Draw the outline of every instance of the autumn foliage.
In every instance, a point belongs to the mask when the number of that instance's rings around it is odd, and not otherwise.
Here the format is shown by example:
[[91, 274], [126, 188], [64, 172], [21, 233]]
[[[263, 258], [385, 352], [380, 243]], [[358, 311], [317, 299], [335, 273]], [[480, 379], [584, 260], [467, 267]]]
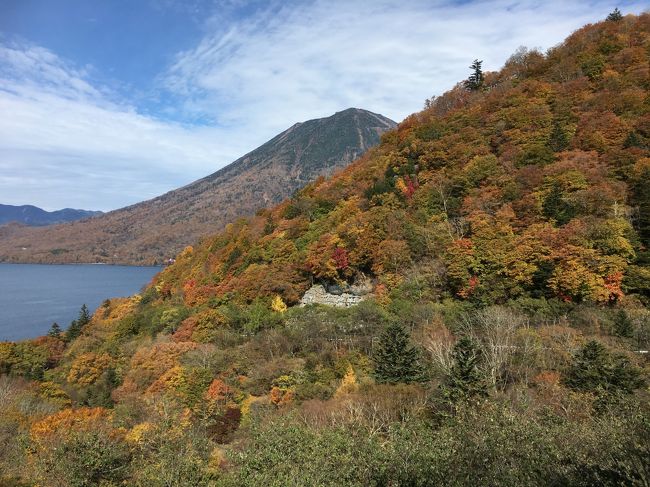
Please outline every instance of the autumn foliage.
[[[465, 485], [641, 485], [647, 479], [648, 367], [645, 351], [650, 340], [650, 16], [644, 13], [586, 26], [546, 53], [519, 49], [499, 72], [482, 72], [480, 85], [460, 83], [382, 137], [381, 145], [329, 179], [318, 179], [278, 206], [229, 224], [224, 231], [187, 248], [135, 298], [108, 300], [71, 344], [54, 337], [0, 345], [0, 435], [22, 434], [42, 485], [65, 485], [68, 468], [56, 470], [59, 452], [74, 452], [77, 464], [102, 466], [98, 478], [137, 485], [265, 485], [413, 485], [423, 483]], [[343, 309], [319, 305], [298, 306], [302, 296], [314, 283], [338, 294], [367, 285], [371, 288], [359, 305]], [[28, 479], [26, 461], [15, 471]], [[0, 467], [12, 464], [0, 452]]]

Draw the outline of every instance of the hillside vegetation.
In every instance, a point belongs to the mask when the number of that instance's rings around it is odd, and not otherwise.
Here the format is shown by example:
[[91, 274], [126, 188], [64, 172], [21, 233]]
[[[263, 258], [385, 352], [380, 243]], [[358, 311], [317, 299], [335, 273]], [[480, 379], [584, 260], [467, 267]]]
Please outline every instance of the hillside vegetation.
[[394, 127], [395, 123], [386, 117], [363, 110], [351, 108], [327, 117], [296, 124], [253, 151], [207, 177], [153, 199], [111, 212], [95, 219], [43, 228], [29, 228], [14, 226], [0, 228], [0, 262], [41, 263], [100, 263], [142, 265], [161, 264], [201, 237], [221, 231], [227, 223], [237, 218], [252, 215], [259, 209], [278, 203], [310, 181], [344, 167], [379, 142], [380, 134]]
[[[0, 344], [0, 437], [9, 447], [0, 452], [0, 468], [14, 485], [139, 485], [143, 486], [432, 485], [650, 485], [650, 407], [647, 381], [650, 320], [650, 15], [618, 17], [582, 28], [548, 53], [519, 49], [498, 72], [483, 73], [426, 102], [426, 107], [383, 136], [381, 144], [329, 179], [318, 179], [275, 208], [229, 224], [225, 231], [184, 250], [140, 295], [106, 301], [90, 320], [83, 313], [71, 329], [27, 342]], [[344, 309], [297, 303], [314, 282], [340, 289], [371, 282], [372, 294], [357, 306]]]

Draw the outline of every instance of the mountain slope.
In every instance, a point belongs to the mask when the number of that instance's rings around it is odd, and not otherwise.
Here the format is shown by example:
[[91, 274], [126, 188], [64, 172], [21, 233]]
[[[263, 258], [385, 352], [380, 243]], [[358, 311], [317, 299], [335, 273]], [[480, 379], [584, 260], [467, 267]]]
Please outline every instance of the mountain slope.
[[42, 226], [74, 221], [95, 216], [102, 215], [101, 211], [92, 211], [67, 208], [60, 210], [49, 212], [37, 207], [30, 205], [15, 206], [0, 204], [0, 225], [6, 224], [12, 222], [18, 223], [30, 226]]
[[[612, 16], [613, 20], [582, 28], [547, 54], [518, 51], [498, 73], [487, 73], [480, 89], [470, 91], [461, 83], [382, 137], [382, 144], [328, 180], [315, 181], [278, 206], [227, 226], [225, 231], [188, 248], [139, 295], [106, 301], [90, 320], [82, 314], [70, 331], [19, 343], [0, 343], [0, 372], [6, 373], [0, 405], [0, 436], [10, 453], [0, 457], [0, 470], [40, 485], [83, 485], [100, 480], [112, 484], [224, 486], [275, 485], [644, 485], [650, 453], [650, 398], [643, 379], [650, 373], [647, 357], [650, 315], [650, 15]], [[333, 294], [361, 281], [374, 287], [364, 303], [341, 310], [326, 306], [294, 306], [312, 284], [325, 283]], [[78, 465], [120, 466], [87, 472]]]
[[97, 262], [131, 264], [149, 264], [164, 261], [201, 237], [222, 229], [229, 222], [243, 216], [252, 215], [256, 210], [279, 202], [310, 181], [344, 167], [377, 143], [382, 132], [394, 127], [395, 123], [384, 117], [361, 109], [348, 109], [326, 118], [296, 124], [253, 151], [213, 174], [186, 186], [145, 202], [111, 212], [91, 220], [41, 229], [25, 228], [13, 226], [0, 229], [0, 261], [58, 263], [81, 262]]
[[647, 293], [646, 250], [650, 244], [650, 190], [647, 183], [650, 172], [650, 89], [648, 15], [620, 22], [631, 30], [623, 32], [617, 22], [606, 22], [580, 30], [545, 56], [537, 51], [518, 51], [499, 72], [487, 73], [481, 89], [470, 90], [462, 83], [401, 123], [397, 131], [386, 135], [381, 146], [330, 180], [311, 184], [288, 202], [260, 217], [237, 223], [224, 234], [208, 239], [158, 278], [182, 296], [189, 285], [201, 287], [203, 296], [228, 294], [245, 302], [278, 294], [288, 303], [296, 303], [313, 280], [348, 282], [363, 274], [373, 276], [389, 290], [397, 287], [415, 268], [437, 282], [434, 294], [496, 303], [521, 296], [552, 297], [567, 301], [616, 302], [626, 291]]

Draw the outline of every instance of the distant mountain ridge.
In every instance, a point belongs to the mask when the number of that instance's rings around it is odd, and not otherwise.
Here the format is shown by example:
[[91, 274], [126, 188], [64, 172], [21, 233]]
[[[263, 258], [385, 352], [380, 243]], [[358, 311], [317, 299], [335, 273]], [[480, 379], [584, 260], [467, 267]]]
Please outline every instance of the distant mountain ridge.
[[32, 205], [25, 205], [17, 206], [0, 204], [0, 225], [14, 222], [30, 226], [43, 226], [67, 222], [71, 222], [103, 214], [101, 211], [94, 211], [66, 208], [54, 211], [47, 211]]
[[150, 264], [163, 262], [203, 236], [213, 234], [238, 218], [254, 214], [257, 210], [280, 202], [309, 182], [343, 168], [380, 142], [381, 133], [396, 127], [395, 122], [381, 115], [351, 107], [329, 117], [297, 123], [256, 149], [209, 176], [150, 200], [110, 212], [93, 219], [42, 228], [26, 228], [13, 225], [0, 228], [0, 261], [46, 263], [98, 262], [120, 264]]

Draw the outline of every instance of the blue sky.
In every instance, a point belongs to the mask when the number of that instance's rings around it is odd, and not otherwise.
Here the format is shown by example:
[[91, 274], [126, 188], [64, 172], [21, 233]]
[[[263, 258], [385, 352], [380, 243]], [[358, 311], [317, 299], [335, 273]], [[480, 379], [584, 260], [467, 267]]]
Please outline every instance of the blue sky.
[[547, 49], [584, 24], [604, 18], [616, 5], [625, 13], [639, 13], [647, 6], [646, 2], [500, 0], [452, 2], [428, 0], [330, 0], [326, 1], [164, 0], [0, 0], [0, 150], [0, 204], [34, 204], [49, 209], [68, 207], [108, 210], [151, 198], [213, 172], [297, 122], [325, 116], [352, 106], [379, 112], [398, 121], [421, 108], [425, 98], [444, 92], [467, 75], [469, 63], [475, 58], [484, 59], [484, 69], [498, 69], [520, 45]]

